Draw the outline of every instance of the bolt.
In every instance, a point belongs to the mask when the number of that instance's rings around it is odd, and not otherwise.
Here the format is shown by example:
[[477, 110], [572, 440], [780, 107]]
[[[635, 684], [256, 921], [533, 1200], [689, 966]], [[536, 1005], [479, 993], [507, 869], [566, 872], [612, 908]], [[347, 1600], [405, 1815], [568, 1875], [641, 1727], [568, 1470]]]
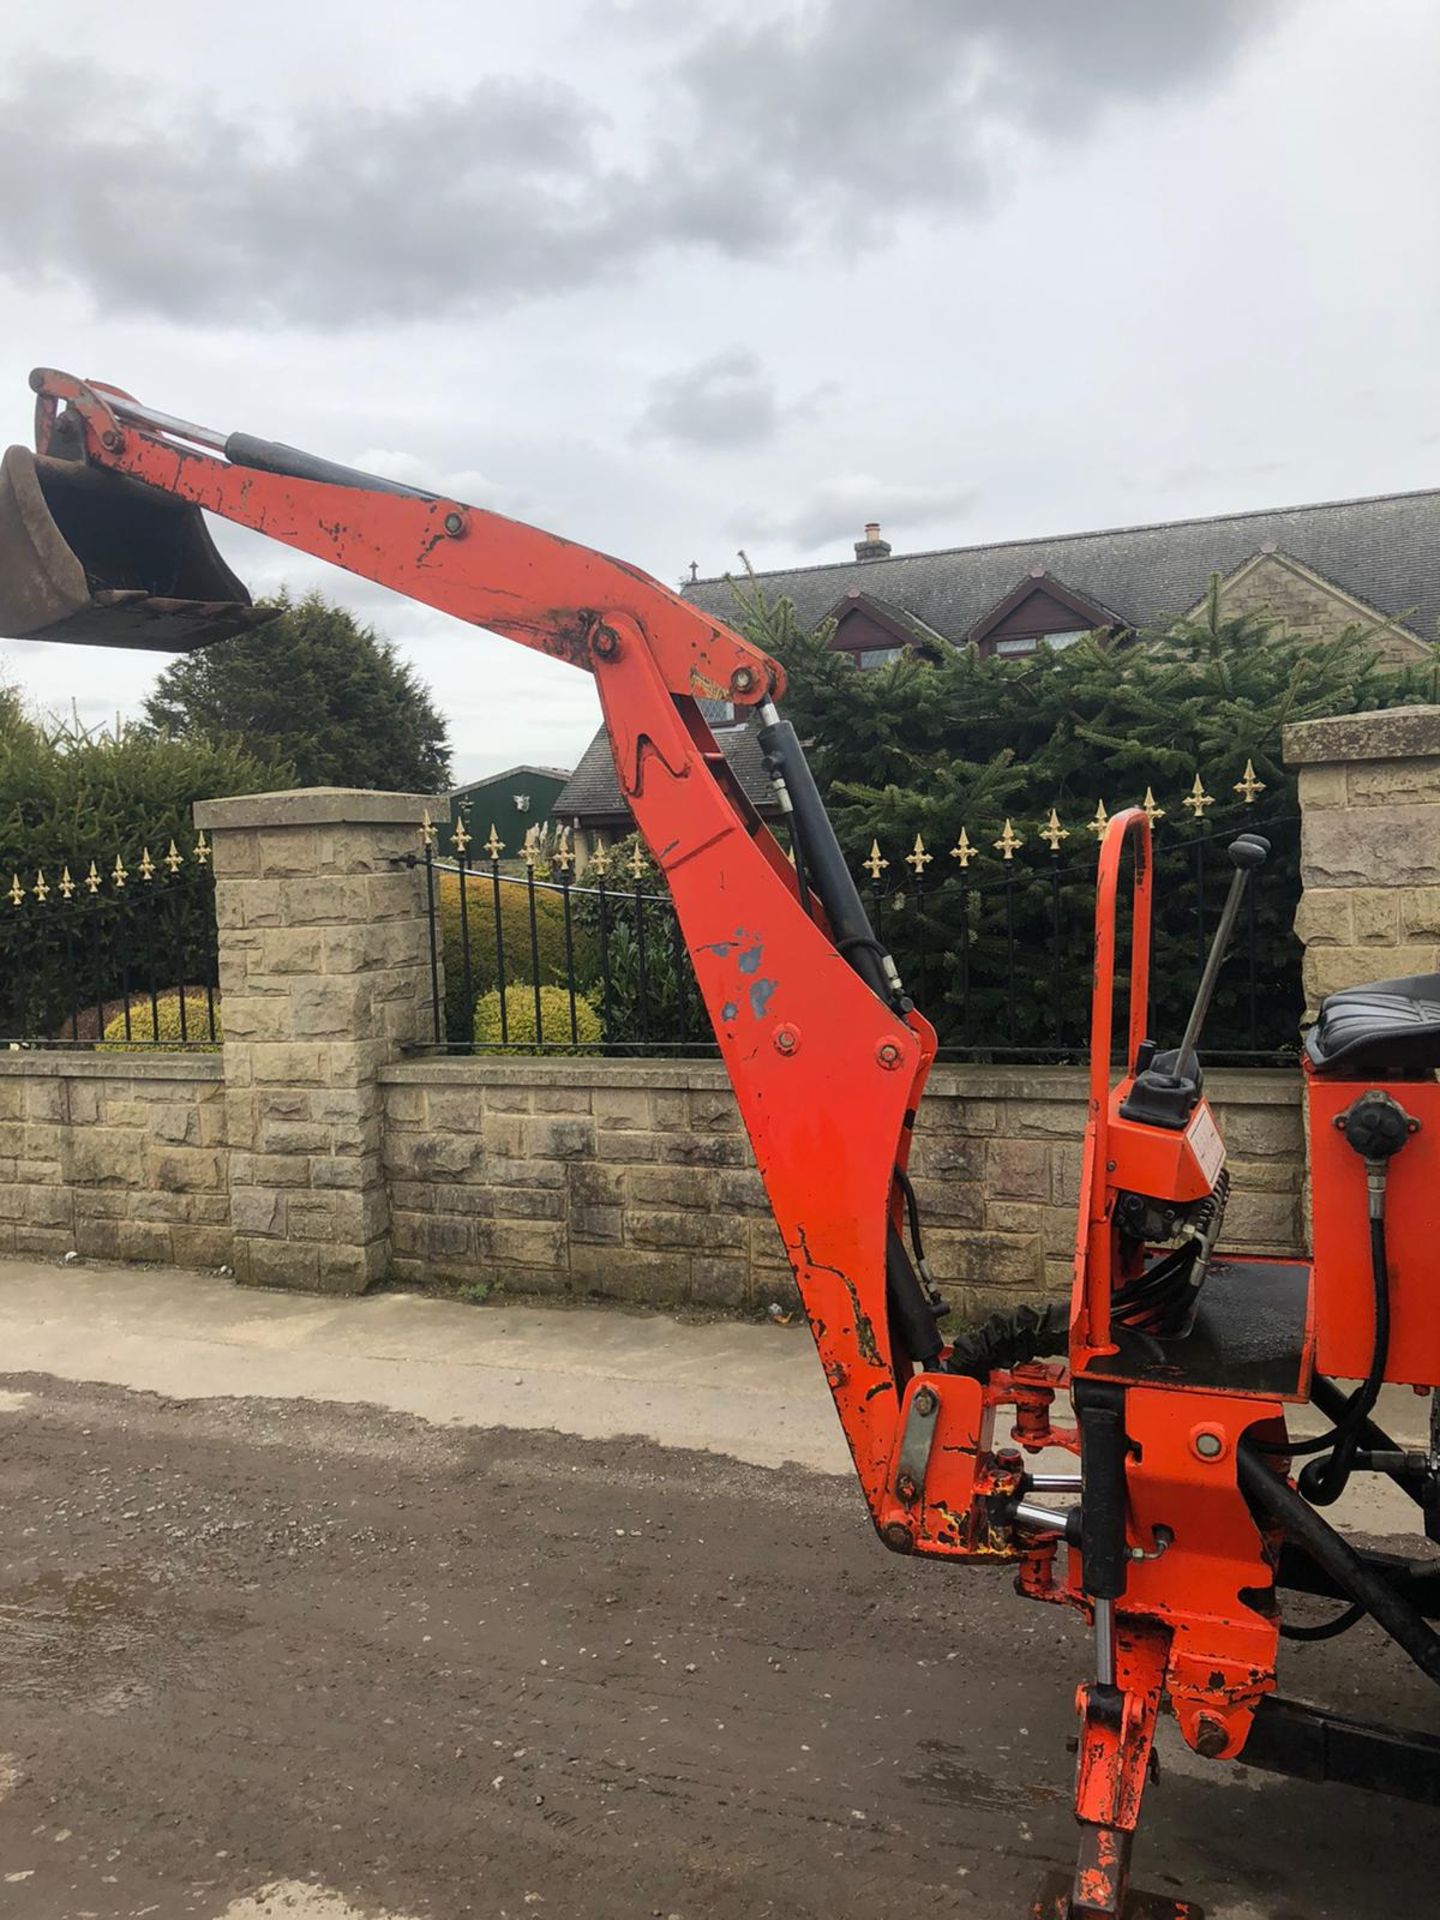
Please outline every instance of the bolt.
[[459, 537], [465, 532], [465, 519], [460, 513], [452, 511], [445, 515], [443, 524], [445, 533], [451, 537]]
[[897, 1492], [900, 1499], [907, 1505], [912, 1504], [918, 1495], [918, 1485], [913, 1474], [906, 1472], [900, 1475], [897, 1480]]
[[1225, 1444], [1223, 1435], [1212, 1429], [1203, 1429], [1195, 1435], [1193, 1444], [1196, 1454], [1203, 1459], [1210, 1460], [1218, 1459], [1223, 1453]]
[[752, 668], [741, 665], [732, 672], [730, 683], [732, 691], [738, 694], [749, 693], [756, 685], [756, 675]]
[[786, 1056], [792, 1055], [797, 1051], [799, 1044], [799, 1034], [792, 1026], [782, 1026], [774, 1034], [774, 1045], [777, 1051]]
[[105, 431], [101, 436], [103, 446], [108, 450], [114, 452], [119, 451], [122, 445], [122, 437], [118, 431], [111, 429]]
[[923, 1386], [915, 1393], [912, 1403], [913, 1410], [923, 1417], [929, 1418], [937, 1411], [939, 1404], [938, 1396], [932, 1387]]
[[901, 1048], [893, 1041], [881, 1041], [876, 1050], [876, 1060], [885, 1070], [894, 1070], [902, 1064], [903, 1056]]
[[593, 649], [596, 655], [603, 660], [613, 660], [618, 657], [620, 646], [619, 637], [613, 630], [602, 626], [596, 631], [593, 641]]
[[911, 1553], [914, 1549], [913, 1535], [909, 1527], [901, 1522], [892, 1522], [881, 1528], [881, 1537], [884, 1544], [891, 1550], [898, 1553]]
[[1198, 1722], [1196, 1738], [1194, 1744], [1195, 1751], [1203, 1757], [1213, 1759], [1220, 1757], [1229, 1743], [1227, 1730], [1224, 1725], [1208, 1715], [1201, 1715]]
[[1019, 1473], [1023, 1468], [1023, 1459], [1019, 1450], [1012, 1447], [1000, 1447], [995, 1454], [995, 1463], [998, 1469], [1005, 1473]]

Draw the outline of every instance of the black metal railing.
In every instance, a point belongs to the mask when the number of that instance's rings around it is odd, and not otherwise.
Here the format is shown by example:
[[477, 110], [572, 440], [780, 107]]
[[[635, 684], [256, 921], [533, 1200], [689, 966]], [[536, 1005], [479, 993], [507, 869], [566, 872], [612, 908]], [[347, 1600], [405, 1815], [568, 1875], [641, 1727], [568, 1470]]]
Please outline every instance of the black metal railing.
[[[1057, 838], [1047, 851], [1019, 859], [1019, 842], [1006, 853], [1000, 871], [972, 877], [966, 861], [938, 881], [927, 878], [923, 843], [906, 857], [912, 872], [903, 884], [886, 887], [878, 848], [868, 862], [870, 911], [878, 936], [896, 955], [907, 988], [938, 1030], [941, 1059], [1049, 1062], [1077, 1060], [1088, 1050], [1096, 861], [1094, 851], [1065, 855]], [[1300, 944], [1291, 930], [1300, 888], [1293, 862], [1281, 861], [1252, 882], [1206, 1029], [1205, 1058], [1219, 1065], [1278, 1065], [1296, 1057], [1303, 1000]], [[1233, 826], [1155, 841], [1150, 1030], [1162, 1040], [1179, 1037], [1233, 869], [1224, 851], [1237, 832]], [[1128, 901], [1122, 888], [1117, 992], [1128, 991]], [[1264, 824], [1281, 835], [1298, 827], [1298, 814], [1274, 816]]]
[[[713, 1034], [668, 890], [637, 842], [595, 855], [578, 879], [566, 835], [530, 836], [520, 863], [507, 863], [493, 831], [478, 860], [463, 821], [445, 858], [428, 823], [416, 861], [425, 866], [434, 1008], [433, 1043], [451, 1052], [580, 1052], [612, 1056], [714, 1054]], [[942, 1060], [1046, 1063], [1080, 1060], [1088, 1049], [1097, 832], [1077, 853], [1053, 813], [1046, 827], [1022, 840], [1009, 823], [983, 856], [964, 832], [942, 877], [926, 876], [933, 860], [919, 836], [898, 865], [904, 882], [886, 885], [892, 866], [875, 844], [862, 866], [876, 933], [895, 953], [908, 990], [936, 1027]], [[1206, 1058], [1218, 1064], [1278, 1064], [1294, 1058], [1301, 1007], [1300, 946], [1290, 930], [1299, 888], [1293, 851], [1299, 816], [1286, 812], [1262, 823], [1277, 838], [1279, 857], [1252, 888], [1207, 1028]], [[1178, 1037], [1232, 869], [1223, 851], [1248, 816], [1228, 826], [1196, 820], [1156, 839], [1151, 1024], [1158, 1038]]]
[[441, 857], [435, 830], [427, 821], [417, 862], [424, 865], [435, 1044], [451, 1052], [500, 1051], [634, 1055], [715, 1054], [714, 1040], [670, 895], [637, 845], [624, 862], [598, 852], [581, 881], [564, 835], [547, 844], [531, 835], [519, 863], [502, 862], [503, 847], [492, 831], [479, 859], [471, 858], [472, 837], [462, 821], [452, 837], [452, 857]]
[[57, 861], [26, 876], [14, 871], [0, 888], [0, 1045], [37, 1047], [131, 1049], [216, 1046], [222, 1035], [213, 875], [208, 842], [201, 833], [183, 850], [173, 837], [156, 858], [147, 844], [128, 864], [124, 855]]

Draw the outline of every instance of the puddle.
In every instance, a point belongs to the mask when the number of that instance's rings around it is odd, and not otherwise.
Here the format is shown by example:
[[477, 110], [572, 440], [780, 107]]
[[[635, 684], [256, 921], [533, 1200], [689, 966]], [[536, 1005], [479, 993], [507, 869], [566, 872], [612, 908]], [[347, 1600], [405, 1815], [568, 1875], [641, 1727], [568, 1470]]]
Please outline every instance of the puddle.
[[121, 1577], [111, 1575], [70, 1578], [47, 1574], [21, 1587], [0, 1591], [0, 1670], [6, 1685], [25, 1693], [53, 1685], [58, 1674], [97, 1662], [122, 1662], [157, 1630], [158, 1622], [148, 1614], [135, 1589]]
[[173, 1594], [138, 1572], [108, 1571], [71, 1577], [49, 1573], [21, 1586], [0, 1590], [0, 1685], [21, 1694], [50, 1690], [69, 1694], [103, 1684], [99, 1710], [115, 1713], [136, 1705], [151, 1693], [137, 1671], [151, 1648], [163, 1652], [166, 1673], [175, 1675], [178, 1646], [196, 1639], [196, 1629], [212, 1633], [238, 1630], [245, 1623], [243, 1614], [220, 1609], [187, 1610]]
[[1018, 1808], [1067, 1803], [1071, 1796], [1060, 1788], [1029, 1780], [1014, 1780], [962, 1763], [961, 1750], [934, 1739], [919, 1743], [928, 1757], [925, 1766], [904, 1776], [905, 1785], [954, 1806], [986, 1813], [1014, 1812]]
[[21, 1410], [35, 1398], [34, 1393], [12, 1390], [0, 1390], [0, 1413], [16, 1412]]

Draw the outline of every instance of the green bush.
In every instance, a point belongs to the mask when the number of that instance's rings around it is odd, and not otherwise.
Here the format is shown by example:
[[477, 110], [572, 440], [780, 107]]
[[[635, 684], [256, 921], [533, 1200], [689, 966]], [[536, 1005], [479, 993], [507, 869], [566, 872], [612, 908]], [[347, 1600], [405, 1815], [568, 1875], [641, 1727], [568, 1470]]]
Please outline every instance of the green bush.
[[[163, 969], [169, 977], [206, 978], [213, 941], [213, 886], [208, 869], [192, 859], [194, 801], [251, 792], [289, 783], [289, 769], [267, 766], [235, 746], [165, 739], [134, 725], [107, 732], [36, 722], [9, 700], [0, 705], [0, 895], [16, 881], [25, 891], [22, 904], [0, 913], [0, 1041], [58, 1032], [78, 1001], [82, 1007], [117, 1001]], [[164, 860], [172, 840], [184, 862], [172, 875]], [[123, 889], [111, 877], [118, 855], [129, 873]], [[147, 848], [155, 870], [145, 882], [139, 866]], [[100, 877], [93, 892], [84, 882], [92, 860]], [[42, 872], [50, 892], [42, 902], [33, 891]], [[67, 868], [73, 885], [67, 898], [60, 887]]]
[[498, 988], [488, 991], [477, 1003], [474, 1020], [474, 1039], [477, 1045], [495, 1047], [507, 1044], [514, 1050], [567, 1054], [594, 1051], [602, 1039], [602, 1022], [591, 1002], [577, 995], [574, 1004], [574, 1029], [576, 1044], [569, 1044], [572, 1035], [570, 993], [559, 986], [541, 986], [539, 993], [543, 1049], [537, 1042], [535, 991], [531, 985], [507, 986], [504, 997], [505, 1021], [502, 1041], [501, 998]]
[[130, 1004], [130, 1041], [126, 1039], [126, 1017], [123, 1010], [107, 1020], [97, 1051], [146, 1051], [158, 1044], [211, 1052], [218, 1051], [223, 1029], [219, 996], [215, 997], [215, 1041], [209, 1041], [210, 1001], [205, 988], [187, 987], [184, 994], [186, 1037], [182, 1039], [179, 989], [167, 989], [157, 995], [153, 1015], [149, 995], [133, 997]]
[[[499, 886], [499, 916], [506, 986], [535, 984], [534, 958], [538, 955], [538, 979], [542, 986], [565, 986], [567, 958], [563, 895], [547, 887], [535, 886], [535, 952], [532, 956], [529, 890], [522, 880], [502, 877]], [[448, 871], [436, 874], [436, 907], [443, 951], [446, 1036], [452, 1039], [465, 1039], [474, 1016], [468, 1018], [459, 875]], [[500, 984], [496, 934], [496, 890], [489, 872], [482, 869], [468, 875], [465, 892], [468, 923], [470, 996], [475, 1003]], [[583, 980], [594, 965], [594, 937], [581, 926], [578, 913], [572, 921], [572, 948], [577, 979]]]

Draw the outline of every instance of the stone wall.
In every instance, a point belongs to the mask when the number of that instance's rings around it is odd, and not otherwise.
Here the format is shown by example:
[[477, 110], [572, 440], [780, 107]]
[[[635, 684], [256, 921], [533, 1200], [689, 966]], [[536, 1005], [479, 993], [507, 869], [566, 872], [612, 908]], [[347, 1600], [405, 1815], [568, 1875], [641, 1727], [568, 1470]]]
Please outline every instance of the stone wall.
[[0, 1053], [0, 1252], [57, 1257], [74, 1250], [86, 1256], [207, 1266], [227, 1264], [232, 1258], [223, 1068], [219, 1054]]
[[1295, 931], [1305, 944], [1304, 984], [1311, 1017], [1320, 999], [1337, 988], [1440, 970], [1440, 706], [1395, 709], [1303, 723], [1286, 729], [1284, 747], [1286, 762], [1298, 768], [1302, 819], [1302, 894]]
[[[434, 1059], [396, 1063], [381, 1072], [394, 1273], [578, 1296], [595, 1294], [637, 1301], [742, 1306], [794, 1299], [789, 1271], [724, 1071], [717, 1065]], [[957, 1306], [967, 1313], [1007, 1296], [1068, 1287], [1087, 1089], [1080, 1069], [941, 1067], [934, 1071], [917, 1126], [914, 1169], [930, 1264]], [[1301, 1248], [1300, 1198], [1304, 1156], [1298, 1073], [1219, 1071], [1209, 1079], [1235, 1179], [1228, 1238], [1256, 1250], [1292, 1255]]]
[[[389, 1274], [668, 1303], [751, 1304], [790, 1297], [789, 1276], [727, 1081], [719, 1064], [427, 1057], [435, 983], [416, 848], [423, 798], [322, 790], [208, 803], [196, 813], [214, 842], [225, 1036], [222, 1054], [0, 1052], [0, 1251], [225, 1264], [249, 1282], [354, 1292]], [[1310, 723], [1288, 730], [1285, 751], [1300, 770], [1305, 895], [1299, 917], [1310, 1001], [1337, 985], [1440, 967], [1440, 708], [1419, 708]], [[934, 1073], [917, 1128], [914, 1167], [934, 1270], [962, 1308], [1067, 1284], [1085, 1091], [1079, 1069], [944, 1067]], [[1209, 1081], [1233, 1164], [1230, 1243], [1285, 1255], [1302, 1249], [1304, 1152], [1298, 1074], [1218, 1072]]]

